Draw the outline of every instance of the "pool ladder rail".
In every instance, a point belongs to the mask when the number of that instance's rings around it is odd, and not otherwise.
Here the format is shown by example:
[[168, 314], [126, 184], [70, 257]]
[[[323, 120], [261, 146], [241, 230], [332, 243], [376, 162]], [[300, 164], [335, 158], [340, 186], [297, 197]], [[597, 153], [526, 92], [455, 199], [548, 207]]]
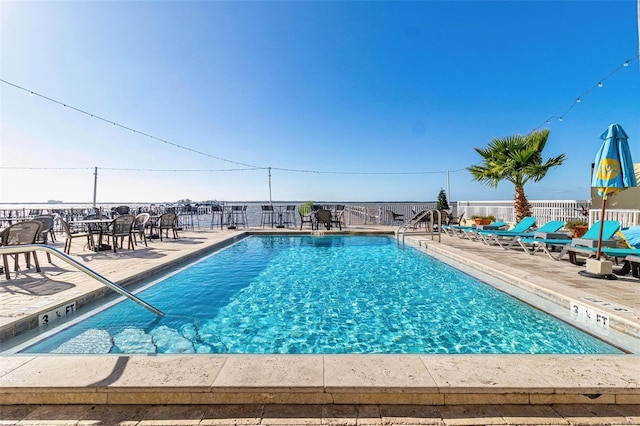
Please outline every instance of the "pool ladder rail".
[[[415, 216], [408, 222], [401, 225], [399, 227], [395, 232], [398, 246], [400, 243], [400, 236], [402, 236], [402, 248], [404, 251], [405, 245], [405, 236], [408, 231], [413, 231], [412, 234], [431, 234], [432, 241], [437, 234], [438, 242], [441, 242], [441, 237], [442, 221], [441, 212], [436, 209], [431, 210], [426, 210]], [[431, 215], [428, 223], [430, 231], [416, 231], [417, 226], [427, 215]], [[437, 231], [434, 232], [434, 227], [437, 223]], [[437, 217], [437, 221], [434, 221], [434, 217]]]
[[149, 310], [159, 316], [164, 316], [163, 312], [137, 297], [122, 287], [98, 273], [82, 264], [66, 254], [56, 249], [49, 246], [37, 244], [23, 244], [25, 245], [0, 246], [0, 254], [17, 254], [36, 251], [43, 251], [53, 255], [91, 277], [120, 294]]

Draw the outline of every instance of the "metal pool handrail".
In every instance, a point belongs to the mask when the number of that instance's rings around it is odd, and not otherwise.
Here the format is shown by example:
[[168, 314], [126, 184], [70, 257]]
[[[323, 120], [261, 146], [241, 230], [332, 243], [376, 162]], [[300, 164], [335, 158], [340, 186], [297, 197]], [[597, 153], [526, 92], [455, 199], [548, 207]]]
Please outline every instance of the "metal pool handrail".
[[140, 299], [122, 287], [89, 268], [85, 266], [66, 254], [54, 248], [45, 245], [33, 244], [24, 244], [26, 245], [0, 246], [0, 254], [16, 254], [40, 250], [52, 254], [62, 260], [100, 282], [104, 285], [151, 311], [159, 316], [164, 316], [164, 313], [146, 302]]
[[405, 238], [406, 234], [410, 229], [414, 228], [416, 224], [420, 222], [426, 215], [430, 214], [430, 219], [429, 219], [431, 231], [428, 233], [431, 234], [432, 240], [434, 239], [434, 213], [437, 217], [437, 230], [438, 242], [441, 242], [441, 225], [442, 227], [441, 212], [435, 208], [431, 210], [425, 210], [418, 215], [413, 217], [411, 221], [403, 224], [397, 229], [396, 234], [397, 244], [400, 245], [400, 235], [402, 235], [402, 248], [404, 251], [405, 245]]

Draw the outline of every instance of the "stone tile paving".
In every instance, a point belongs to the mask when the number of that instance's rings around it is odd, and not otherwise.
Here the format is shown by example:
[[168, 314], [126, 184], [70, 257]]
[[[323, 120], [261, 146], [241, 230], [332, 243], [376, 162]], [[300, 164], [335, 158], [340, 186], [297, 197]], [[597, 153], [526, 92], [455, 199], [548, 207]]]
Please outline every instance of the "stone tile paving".
[[0, 425], [44, 425], [49, 426], [108, 425], [131, 426], [234, 425], [463, 425], [628, 425], [640, 425], [640, 405], [542, 405], [532, 406], [510, 405], [491, 406], [483, 405], [437, 406], [409, 405], [257, 405], [116, 405], [104, 406], [82, 405], [0, 406]]

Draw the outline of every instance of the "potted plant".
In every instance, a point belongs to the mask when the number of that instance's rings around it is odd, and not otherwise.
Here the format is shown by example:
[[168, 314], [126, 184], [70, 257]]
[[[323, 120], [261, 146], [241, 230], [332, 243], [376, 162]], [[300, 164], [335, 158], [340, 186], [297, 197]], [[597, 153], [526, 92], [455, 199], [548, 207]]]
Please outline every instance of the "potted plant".
[[578, 238], [582, 237], [588, 230], [588, 222], [582, 219], [576, 219], [568, 221], [565, 225], [565, 228], [571, 231], [573, 237]]
[[475, 223], [477, 225], [486, 225], [490, 224], [495, 221], [495, 217], [492, 215], [472, 215], [471, 218]]

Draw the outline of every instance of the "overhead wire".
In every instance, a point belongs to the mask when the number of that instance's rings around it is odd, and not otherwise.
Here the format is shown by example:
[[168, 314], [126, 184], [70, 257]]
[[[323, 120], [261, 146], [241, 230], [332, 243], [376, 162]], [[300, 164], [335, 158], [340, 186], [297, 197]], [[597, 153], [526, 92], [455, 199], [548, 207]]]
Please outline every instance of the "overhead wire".
[[[245, 167], [237, 169], [203, 169], [199, 170], [187, 169], [154, 169], [100, 168], [106, 170], [164, 172], [217, 172], [263, 170], [267, 169], [298, 173], [348, 175], [417, 175], [451, 173], [467, 170], [463, 168], [457, 170], [404, 172], [362, 172], [311, 170], [280, 167], [273, 167], [254, 165], [229, 159], [184, 146], [116, 122], [60, 101], [0, 78], [0, 82], [29, 93], [30, 96], [37, 96], [41, 98], [110, 124], [168, 145], [200, 155]], [[622, 69], [628, 67], [631, 62], [640, 59], [640, 52], [636, 56], [628, 59], [576, 98], [562, 114], [549, 116], [544, 123], [534, 128], [532, 132], [550, 124], [553, 119], [562, 122], [568, 113], [590, 93], [597, 88], [603, 87], [603, 83]], [[51, 170], [67, 170], [90, 169], [94, 168], [36, 168], [0, 167], [0, 169]]]

